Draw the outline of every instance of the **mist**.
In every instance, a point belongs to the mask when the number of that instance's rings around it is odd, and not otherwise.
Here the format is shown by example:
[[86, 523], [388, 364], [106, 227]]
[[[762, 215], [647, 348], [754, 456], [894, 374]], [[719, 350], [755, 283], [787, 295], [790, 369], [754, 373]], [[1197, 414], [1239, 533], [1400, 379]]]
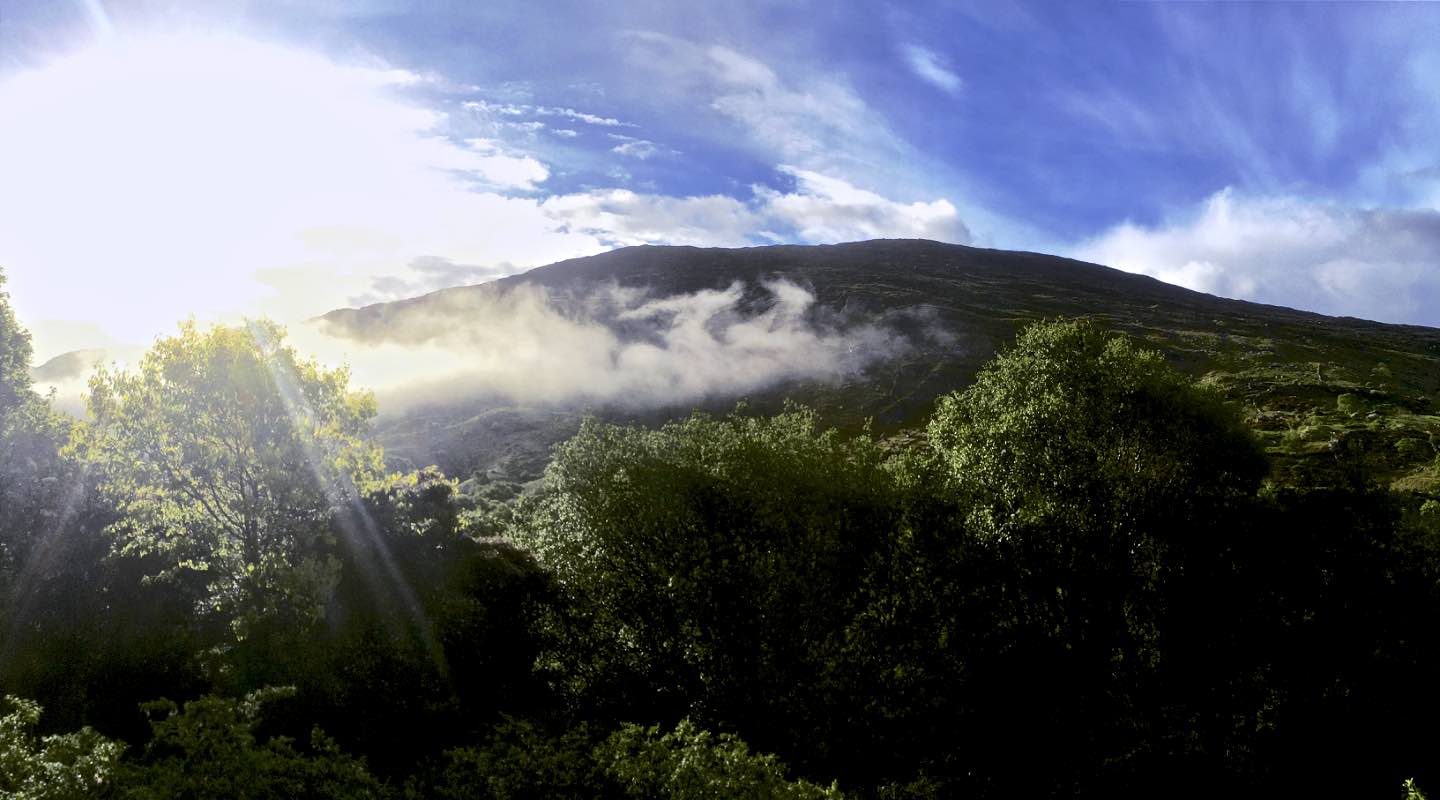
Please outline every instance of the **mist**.
[[446, 291], [391, 306], [335, 313], [290, 330], [295, 347], [326, 362], [350, 365], [353, 385], [374, 389], [384, 414], [478, 398], [541, 406], [607, 405], [638, 409], [693, 403], [706, 398], [743, 395], [789, 381], [839, 382], [913, 349], [919, 329], [928, 339], [947, 335], [914, 311], [869, 320], [819, 304], [812, 290], [787, 280], [775, 279], [667, 296], [612, 283], [593, 285], [579, 292], [562, 292], [531, 284], [481, 286]]

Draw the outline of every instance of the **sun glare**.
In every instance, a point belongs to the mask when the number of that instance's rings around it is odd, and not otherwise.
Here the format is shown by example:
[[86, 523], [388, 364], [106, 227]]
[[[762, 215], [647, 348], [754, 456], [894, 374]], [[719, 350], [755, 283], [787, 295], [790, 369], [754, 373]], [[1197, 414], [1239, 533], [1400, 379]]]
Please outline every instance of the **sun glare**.
[[[115, 36], [0, 83], [0, 170], [7, 188], [0, 196], [0, 249], [20, 314], [35, 328], [38, 356], [47, 357], [47, 321], [96, 320], [108, 335], [139, 344], [190, 315], [206, 319], [264, 312], [288, 321], [344, 305], [376, 275], [394, 274], [416, 257], [428, 254], [523, 262], [522, 243], [542, 258], [571, 256], [581, 249], [559, 237], [544, 246], [552, 227], [530, 201], [473, 191], [458, 175], [496, 173], [496, 153], [441, 136], [446, 117], [404, 95], [421, 77], [380, 64], [342, 65], [316, 54], [233, 36], [166, 34]], [[533, 168], [516, 180], [538, 177]]]

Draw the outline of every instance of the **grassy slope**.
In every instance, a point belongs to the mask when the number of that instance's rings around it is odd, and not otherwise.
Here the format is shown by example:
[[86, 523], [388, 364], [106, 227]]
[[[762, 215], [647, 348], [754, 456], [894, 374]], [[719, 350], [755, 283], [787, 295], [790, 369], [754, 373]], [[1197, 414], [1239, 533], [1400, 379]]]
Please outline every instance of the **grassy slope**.
[[[1440, 440], [1440, 330], [1331, 317], [1210, 296], [1108, 268], [1046, 255], [981, 249], [912, 240], [883, 240], [834, 246], [786, 246], [729, 250], [676, 247], [629, 248], [546, 266], [490, 284], [447, 290], [420, 298], [326, 315], [330, 324], [364, 338], [383, 337], [390, 322], [440, 305], [462, 305], [468, 293], [501, 291], [518, 283], [539, 283], [566, 294], [604, 280], [648, 288], [656, 297], [779, 276], [813, 287], [820, 303], [862, 320], [920, 307], [953, 336], [949, 342], [928, 344], [845, 385], [789, 384], [749, 399], [761, 409], [776, 407], [786, 395], [820, 407], [834, 423], [848, 428], [872, 417], [881, 430], [900, 430], [923, 420], [937, 395], [967, 385], [977, 370], [1028, 321], [1061, 316], [1092, 316], [1161, 350], [1177, 367], [1215, 386], [1243, 409], [1274, 458], [1280, 481], [1300, 470], [1338, 470], [1363, 460], [1373, 476], [1403, 489], [1428, 494], [1440, 492], [1435, 462]], [[403, 461], [431, 461], [460, 474], [487, 467], [506, 477], [527, 478], [543, 463], [548, 446], [574, 429], [576, 411], [507, 408], [479, 402], [388, 420], [380, 433], [389, 450]], [[736, 398], [713, 398], [712, 408], [726, 409]], [[646, 412], [648, 421], [683, 409]]]

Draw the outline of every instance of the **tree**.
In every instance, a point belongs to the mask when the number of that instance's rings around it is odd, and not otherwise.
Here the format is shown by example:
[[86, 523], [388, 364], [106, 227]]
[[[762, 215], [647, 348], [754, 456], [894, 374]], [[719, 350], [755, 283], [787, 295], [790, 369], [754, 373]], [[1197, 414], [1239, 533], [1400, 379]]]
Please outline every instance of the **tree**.
[[5, 279], [4, 272], [0, 269], [0, 417], [7, 415], [16, 407], [28, 399], [31, 383], [29, 376], [32, 354], [29, 334], [19, 324], [10, 305], [8, 293], [3, 290]]
[[[898, 514], [883, 451], [868, 435], [849, 438], [821, 428], [815, 411], [795, 407], [772, 418], [733, 415], [719, 420], [699, 413], [655, 431], [588, 421], [573, 438], [557, 448], [542, 494], [517, 509], [514, 533], [556, 576], [574, 611], [551, 650], [565, 686], [629, 719], [678, 721], [684, 715], [734, 730], [758, 748], [775, 751], [805, 772], [848, 778], [833, 763], [848, 737], [858, 735], [868, 718], [836, 695], [847, 691], [854, 671], [845, 661], [846, 628], [859, 608], [862, 586], [876, 552], [890, 546]], [[866, 767], [852, 759], [843, 767]]]
[[1231, 621], [1203, 617], [1233, 566], [1225, 557], [1238, 545], [1267, 464], [1236, 413], [1211, 392], [1169, 366], [1163, 357], [1087, 320], [1034, 324], [980, 372], [973, 387], [941, 399], [928, 428], [942, 487], [963, 509], [967, 534], [979, 544], [969, 563], [987, 565], [972, 585], [987, 588], [975, 629], [989, 632], [971, 644], [964, 671], [977, 686], [989, 683], [988, 695], [971, 697], [971, 727], [984, 733], [967, 747], [991, 767], [1005, 762], [990, 744], [1023, 735], [1050, 757], [1050, 779], [1070, 783], [1106, 761], [1131, 770], [1141, 754], [1177, 746], [1186, 722], [1159, 718], [1167, 707], [1197, 709], [1174, 688], [1187, 681], [1187, 693], [1215, 685], [1198, 666], [1176, 675], [1203, 653], [1210, 635]]
[[102, 795], [114, 782], [118, 761], [125, 746], [107, 739], [88, 727], [74, 733], [40, 736], [35, 733], [42, 711], [39, 704], [9, 695], [0, 698], [0, 795], [15, 800], [82, 800]]
[[[0, 624], [9, 632], [8, 642], [0, 638], [0, 676], [17, 637], [16, 625], [6, 623], [4, 618], [27, 614], [46, 604], [39, 601], [41, 585], [56, 574], [76, 564], [75, 546], [86, 544], [74, 535], [86, 498], [85, 484], [73, 462], [62, 457], [62, 446], [69, 436], [72, 423], [50, 407], [49, 401], [34, 392], [29, 372], [32, 353], [29, 334], [19, 325], [8, 302], [8, 295], [0, 290]], [[5, 277], [0, 271], [0, 289]]]
[[32, 356], [29, 337], [16, 321], [4, 292], [0, 292], [0, 686], [45, 706], [47, 727], [76, 728], [86, 722], [113, 734], [122, 731], [134, 718], [135, 704], [162, 691], [191, 691], [195, 669], [185, 624], [189, 609], [164, 587], [139, 586], [140, 564], [106, 559], [109, 543], [101, 531], [115, 517], [95, 489], [94, 475], [63, 450], [78, 422], [52, 408], [50, 400], [34, 391], [28, 369]]
[[178, 335], [158, 341], [133, 372], [102, 369], [92, 380], [88, 406], [94, 422], [77, 438], [78, 448], [103, 475], [102, 489], [122, 515], [110, 528], [118, 554], [155, 557], [158, 567], [153, 577], [173, 578], [192, 573], [203, 578], [200, 605], [225, 617], [241, 635], [249, 622], [278, 616], [312, 620], [320, 612], [322, 596], [335, 581], [333, 512], [357, 504], [362, 483], [381, 472], [380, 450], [362, 439], [375, 407], [372, 395], [349, 391], [347, 370], [323, 368], [283, 344], [283, 329], [265, 321], [201, 330], [194, 322], [182, 325]]
[[263, 740], [257, 734], [264, 704], [294, 695], [289, 688], [270, 688], [248, 694], [240, 700], [210, 695], [184, 704], [183, 709], [166, 699], [145, 704], [153, 735], [137, 763], [125, 765], [121, 772], [119, 796], [128, 800], [157, 800], [181, 797], [197, 800], [320, 798], [328, 800], [379, 800], [389, 795], [384, 785], [371, 775], [364, 760], [347, 754], [319, 728], [312, 728], [308, 747], [301, 747], [292, 739], [277, 735]]
[[843, 796], [835, 784], [825, 787], [803, 780], [787, 780], [785, 766], [772, 754], [753, 753], [743, 740], [731, 733], [712, 734], [685, 718], [670, 732], [662, 734], [658, 726], [646, 728], [632, 724], [626, 724], [597, 749], [597, 756], [612, 779], [624, 786], [628, 797], [640, 799], [697, 800], [720, 797], [731, 798], [806, 800], [840, 800]]
[[711, 733], [685, 718], [667, 733], [658, 726], [622, 725], [608, 734], [583, 723], [553, 735], [531, 723], [512, 719], [499, 727], [484, 746], [448, 750], [442, 764], [411, 779], [406, 798], [521, 800], [527, 798], [629, 798], [637, 800], [688, 800], [706, 798], [790, 798], [796, 800], [838, 800], [844, 796], [834, 783], [828, 786], [787, 778], [787, 767], [776, 755], [754, 752], [745, 741], [731, 733]]
[[1090, 321], [1058, 321], [1032, 325], [1019, 335], [1016, 346], [988, 363], [970, 389], [941, 398], [927, 431], [955, 486], [973, 502], [970, 520], [977, 533], [1004, 538], [1026, 527], [1059, 526], [1072, 533], [1137, 531], [1161, 517], [1179, 519], [1220, 501], [1254, 492], [1267, 467], [1251, 434], [1221, 398], [1170, 367], [1159, 352], [1145, 350]]
[[[32, 352], [29, 334], [16, 320], [4, 290], [4, 273], [0, 270], [0, 578], [10, 577], [27, 562], [31, 545], [38, 534], [55, 526], [56, 507], [64, 502], [55, 496], [59, 478], [66, 477], [67, 470], [59, 456], [60, 445], [68, 434], [68, 426], [33, 389], [29, 372]], [[0, 606], [13, 598], [0, 597]]]

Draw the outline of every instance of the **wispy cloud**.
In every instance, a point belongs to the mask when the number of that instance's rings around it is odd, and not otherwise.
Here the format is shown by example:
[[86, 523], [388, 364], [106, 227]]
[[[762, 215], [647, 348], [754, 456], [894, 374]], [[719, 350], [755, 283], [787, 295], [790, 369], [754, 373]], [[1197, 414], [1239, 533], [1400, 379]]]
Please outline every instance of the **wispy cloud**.
[[916, 76], [944, 92], [954, 95], [960, 92], [964, 84], [963, 80], [947, 66], [943, 58], [933, 51], [917, 44], [907, 44], [902, 47], [902, 54], [906, 64]]
[[617, 119], [581, 111], [572, 108], [525, 104], [495, 103], [480, 100], [465, 101], [462, 106], [470, 110], [508, 116], [521, 117], [532, 116], [555, 117], [577, 121], [600, 127], [637, 127], [633, 124]]
[[610, 148], [610, 152], [623, 156], [644, 161], [661, 155], [670, 156], [677, 156], [678, 152], [664, 148], [649, 140], [637, 137], [614, 133], [609, 133], [609, 138], [620, 143]]
[[635, 140], [622, 143], [611, 148], [611, 152], [621, 155], [642, 160], [647, 160], [661, 153], [654, 143], [647, 140]]
[[788, 75], [760, 59], [730, 47], [704, 44], [656, 32], [631, 32], [625, 40], [632, 63], [643, 72], [657, 99], [703, 107], [714, 115], [712, 124], [694, 125], [694, 136], [708, 136], [729, 147], [741, 146], [770, 164], [788, 164], [877, 187], [882, 191], [912, 189], [919, 183], [908, 178], [923, 170], [926, 159], [897, 134], [883, 116], [868, 105], [840, 76], [811, 73]]
[[428, 255], [412, 259], [405, 270], [375, 278], [366, 292], [348, 298], [347, 305], [360, 306], [414, 297], [440, 289], [479, 283], [519, 271], [516, 267], [507, 263], [482, 265], [458, 264], [448, 258]]
[[679, 197], [638, 193], [623, 189], [604, 189], [549, 197], [542, 204], [543, 210], [564, 229], [597, 238], [613, 246], [663, 243], [700, 246], [743, 246], [752, 243], [752, 235], [758, 229], [759, 217], [751, 206], [733, 197], [722, 195]]
[[899, 203], [835, 177], [784, 165], [779, 171], [794, 181], [793, 191], [781, 191], [755, 185], [748, 201], [722, 195], [681, 198], [619, 190], [605, 190], [550, 197], [542, 207], [569, 230], [586, 233], [616, 244], [686, 244], [706, 246], [735, 246], [788, 241], [827, 243], [876, 238], [924, 238], [961, 243], [970, 241], [970, 233], [955, 207], [945, 199]]

